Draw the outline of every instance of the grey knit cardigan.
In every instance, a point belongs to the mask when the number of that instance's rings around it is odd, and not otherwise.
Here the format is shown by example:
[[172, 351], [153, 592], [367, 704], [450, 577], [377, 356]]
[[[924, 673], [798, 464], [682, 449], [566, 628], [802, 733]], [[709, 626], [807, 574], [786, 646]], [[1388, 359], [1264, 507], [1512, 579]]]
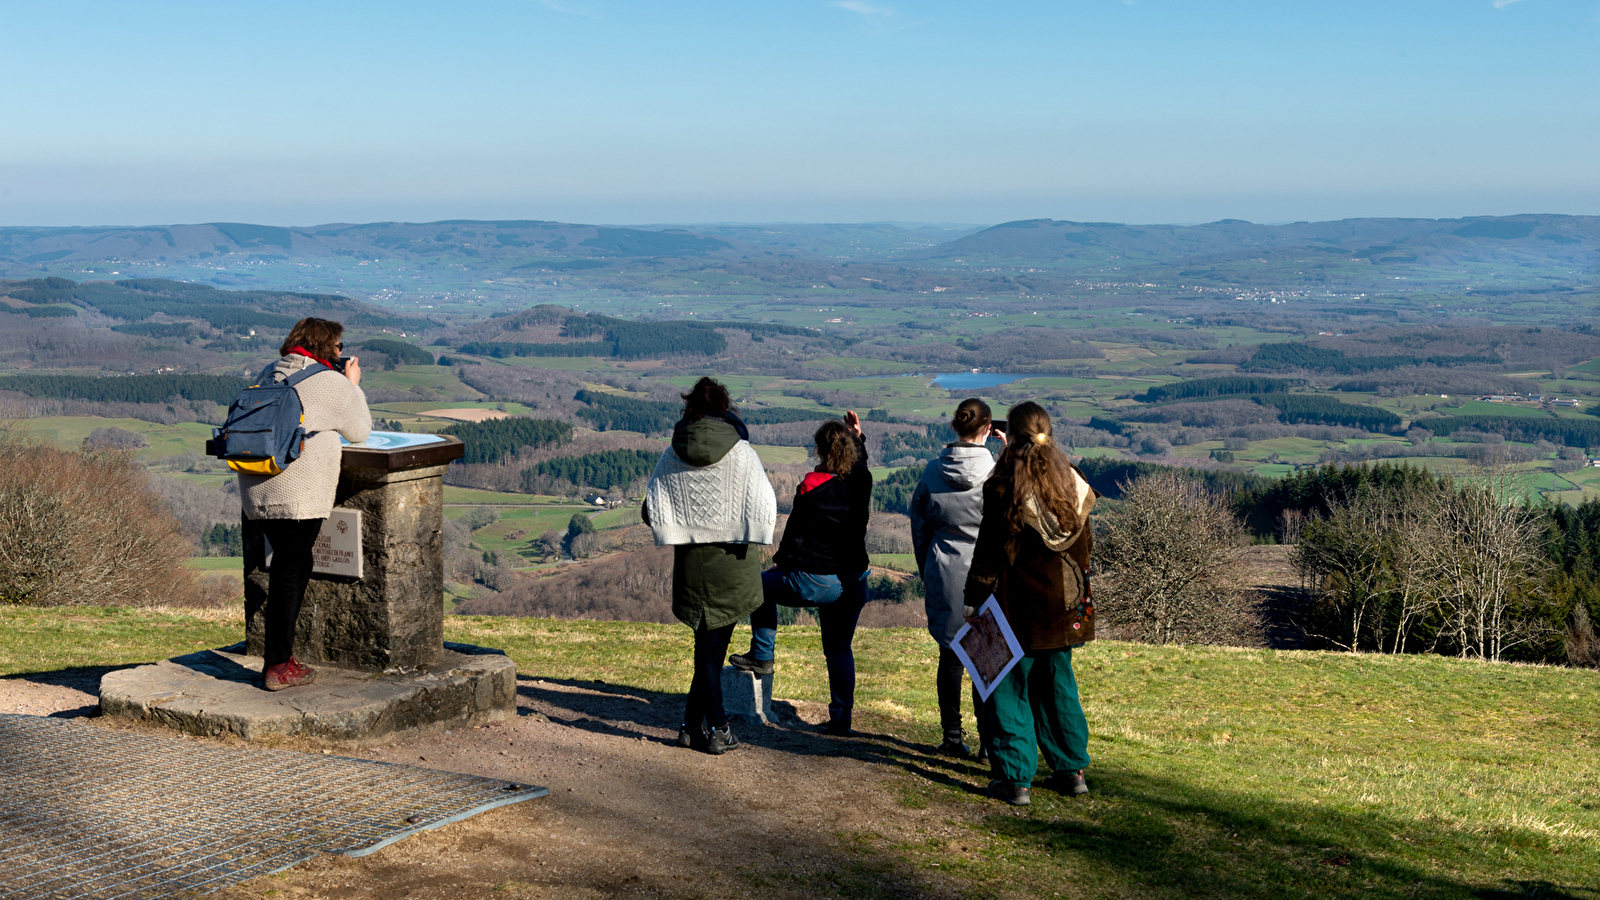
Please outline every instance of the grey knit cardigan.
[[[239, 484], [243, 513], [249, 519], [327, 519], [333, 508], [342, 452], [340, 436], [356, 444], [367, 439], [373, 425], [364, 392], [340, 373], [328, 371], [310, 376], [296, 387], [305, 414], [304, 429], [317, 433], [306, 442], [302, 455], [276, 476], [262, 476], [240, 473]], [[258, 374], [256, 384], [282, 380], [314, 363], [310, 359], [296, 354], [281, 358]]]

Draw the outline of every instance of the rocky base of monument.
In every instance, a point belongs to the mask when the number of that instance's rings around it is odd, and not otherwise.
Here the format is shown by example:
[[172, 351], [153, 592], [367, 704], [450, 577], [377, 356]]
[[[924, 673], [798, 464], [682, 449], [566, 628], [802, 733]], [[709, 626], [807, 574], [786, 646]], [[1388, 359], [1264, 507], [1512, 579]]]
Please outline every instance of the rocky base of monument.
[[759, 675], [731, 666], [724, 666], [721, 676], [725, 710], [733, 721], [773, 726], [781, 721], [773, 705], [773, 674]]
[[516, 715], [516, 665], [500, 651], [446, 642], [439, 664], [405, 672], [375, 673], [318, 666], [315, 684], [270, 693], [260, 687], [261, 658], [244, 655], [244, 644], [195, 653], [153, 664], [109, 673], [102, 679], [100, 693], [101, 714], [158, 724], [188, 733], [209, 736], [232, 735], [259, 743], [300, 736], [337, 744], [372, 744], [398, 732], [472, 725]]

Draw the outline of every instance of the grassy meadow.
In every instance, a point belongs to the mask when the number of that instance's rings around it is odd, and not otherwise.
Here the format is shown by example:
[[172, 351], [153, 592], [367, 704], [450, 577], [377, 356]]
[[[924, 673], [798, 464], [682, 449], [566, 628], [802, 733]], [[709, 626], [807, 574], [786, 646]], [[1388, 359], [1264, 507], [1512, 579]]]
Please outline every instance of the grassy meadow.
[[[933, 643], [921, 629], [882, 629], [857, 636], [859, 754], [877, 760], [906, 807], [948, 809], [957, 830], [895, 843], [871, 832], [840, 836], [861, 856], [858, 871], [840, 871], [834, 882], [839, 897], [878, 897], [870, 872], [887, 865], [933, 869], [968, 886], [966, 896], [1111, 897], [1600, 897], [1600, 672], [1484, 663], [1427, 656], [1399, 657], [1097, 642], [1077, 651], [1075, 663], [1091, 731], [1091, 796], [1073, 802], [1040, 788], [1026, 811], [1003, 807], [974, 793], [986, 776], [972, 766], [927, 756], [924, 747], [938, 739]], [[525, 676], [611, 684], [674, 696], [685, 688], [691, 635], [681, 626], [449, 616], [446, 638], [505, 648]], [[144, 662], [236, 640], [240, 623], [180, 613], [97, 609], [55, 610], [0, 609], [0, 675]], [[817, 628], [789, 627], [779, 636], [777, 695], [825, 703], [826, 683]]]

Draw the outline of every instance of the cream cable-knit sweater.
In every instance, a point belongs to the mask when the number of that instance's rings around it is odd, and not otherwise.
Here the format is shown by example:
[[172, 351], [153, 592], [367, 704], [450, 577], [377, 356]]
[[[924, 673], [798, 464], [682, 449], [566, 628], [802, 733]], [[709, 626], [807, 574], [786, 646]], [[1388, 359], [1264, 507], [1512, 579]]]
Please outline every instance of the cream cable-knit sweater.
[[[372, 423], [364, 392], [340, 373], [327, 371], [309, 377], [296, 387], [305, 414], [304, 429], [318, 433], [306, 442], [302, 455], [276, 476], [238, 475], [243, 514], [249, 519], [326, 519], [332, 511], [342, 455], [340, 435], [355, 444], [367, 439]], [[266, 383], [280, 373], [286, 378], [314, 362], [305, 357], [293, 354], [277, 361], [258, 374], [256, 383]]]
[[726, 543], [771, 544], [776, 516], [776, 499], [759, 458], [749, 443], [740, 440], [726, 456], [711, 465], [696, 467], [682, 461], [671, 448], [664, 452], [651, 476], [645, 495], [656, 545]]

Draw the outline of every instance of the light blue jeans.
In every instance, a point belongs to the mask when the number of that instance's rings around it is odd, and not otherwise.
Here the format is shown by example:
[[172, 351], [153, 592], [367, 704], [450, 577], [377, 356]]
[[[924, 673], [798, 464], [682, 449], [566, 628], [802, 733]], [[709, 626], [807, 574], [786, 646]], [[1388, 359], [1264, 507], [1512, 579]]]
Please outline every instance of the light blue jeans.
[[855, 674], [852, 643], [858, 619], [866, 600], [868, 572], [845, 577], [772, 569], [763, 573], [764, 603], [751, 615], [752, 637], [750, 658], [770, 661], [775, 655], [777, 605], [817, 608], [822, 641], [830, 682], [830, 720], [849, 727], [853, 705]]

